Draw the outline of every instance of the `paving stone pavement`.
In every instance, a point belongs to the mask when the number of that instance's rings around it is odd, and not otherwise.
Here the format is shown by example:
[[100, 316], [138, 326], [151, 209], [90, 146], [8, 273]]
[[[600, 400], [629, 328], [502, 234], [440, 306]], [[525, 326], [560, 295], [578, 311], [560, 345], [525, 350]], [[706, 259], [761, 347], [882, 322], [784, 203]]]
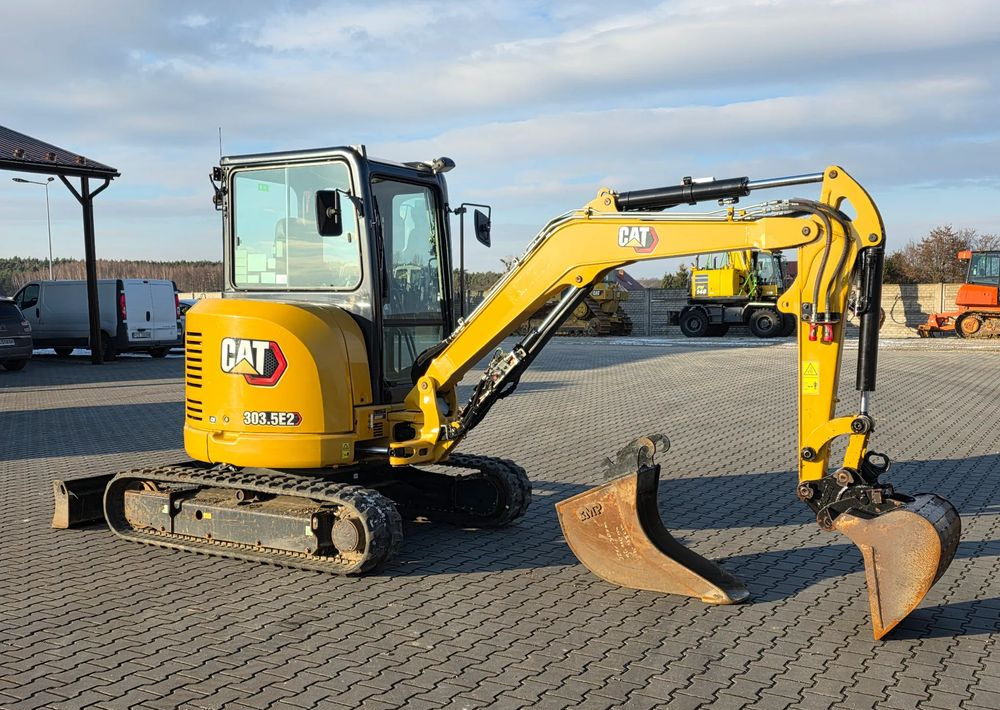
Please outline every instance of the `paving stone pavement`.
[[[661, 340], [643, 347], [633, 339], [553, 341], [525, 377], [517, 394], [499, 403], [460, 450], [512, 458], [526, 467], [534, 482], [534, 500], [525, 518], [508, 529], [477, 531], [408, 523], [402, 555], [379, 575], [352, 579], [122, 543], [100, 525], [65, 532], [50, 529], [50, 480], [181, 460], [182, 360], [128, 357], [102, 367], [40, 355], [23, 372], [0, 375], [0, 709], [214, 708], [294, 710], [308, 708], [803, 708], [1000, 709], [1000, 601], [998, 519], [1000, 512], [1000, 347], [963, 348], [961, 343], [882, 344], [873, 446], [897, 459], [889, 478], [904, 492], [934, 491], [950, 499], [962, 513], [964, 530], [956, 561], [916, 611], [882, 642], [872, 641], [860, 554], [846, 539], [821, 532], [794, 495], [795, 351], [788, 342]], [[661, 513], [679, 539], [743, 577], [753, 596], [744, 606], [711, 607], [690, 599], [617, 588], [594, 577], [578, 563], [562, 540], [552, 503], [600, 482], [600, 459], [639, 434], [666, 433], [674, 445], [662, 458]], [[854, 405], [852, 352], [847, 353], [843, 391], [845, 413]]]

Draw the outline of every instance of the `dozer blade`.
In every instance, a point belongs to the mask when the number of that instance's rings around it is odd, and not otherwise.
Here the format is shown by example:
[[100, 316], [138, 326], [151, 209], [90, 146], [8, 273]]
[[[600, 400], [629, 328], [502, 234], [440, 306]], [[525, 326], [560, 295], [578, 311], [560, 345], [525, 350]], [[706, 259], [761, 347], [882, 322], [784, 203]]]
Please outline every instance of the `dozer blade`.
[[657, 506], [658, 465], [639, 465], [638, 470], [555, 504], [564, 536], [576, 557], [595, 574], [609, 582], [631, 588], [696, 597], [709, 604], [734, 604], [746, 600], [749, 594], [742, 582], [715, 563], [699, 555], [678, 542], [662, 523]]
[[954, 507], [945, 499], [932, 494], [917, 494], [898, 508], [874, 517], [865, 518], [846, 512], [834, 518], [833, 528], [847, 535], [859, 548], [863, 556], [875, 640], [881, 639], [916, 607], [948, 567], [954, 557], [960, 536], [961, 520]]

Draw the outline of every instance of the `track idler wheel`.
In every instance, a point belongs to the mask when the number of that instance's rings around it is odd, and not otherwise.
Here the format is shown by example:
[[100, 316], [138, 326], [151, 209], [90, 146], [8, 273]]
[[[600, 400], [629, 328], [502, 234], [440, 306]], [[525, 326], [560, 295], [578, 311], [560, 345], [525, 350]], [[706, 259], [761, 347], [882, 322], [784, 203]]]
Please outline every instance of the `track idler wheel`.
[[919, 494], [913, 497], [898, 496], [903, 505], [874, 517], [865, 517], [845, 512], [834, 518], [832, 527], [850, 538], [861, 551], [864, 561], [874, 636], [876, 640], [882, 638], [916, 608], [934, 584], [943, 574], [953, 560], [960, 537], [961, 521], [956, 509], [944, 498], [931, 494]]
[[670, 534], [660, 518], [657, 503], [657, 490], [660, 467], [652, 461], [658, 444], [662, 450], [670, 445], [664, 436], [642, 437], [620, 451], [615, 461], [609, 460], [605, 468], [614, 475], [625, 468], [633, 469], [602, 485], [557, 503], [556, 508], [564, 536], [576, 557], [593, 573], [611, 583], [637, 589], [696, 597], [709, 604], [734, 604], [746, 600], [749, 594], [742, 582], [715, 563], [685, 547]]

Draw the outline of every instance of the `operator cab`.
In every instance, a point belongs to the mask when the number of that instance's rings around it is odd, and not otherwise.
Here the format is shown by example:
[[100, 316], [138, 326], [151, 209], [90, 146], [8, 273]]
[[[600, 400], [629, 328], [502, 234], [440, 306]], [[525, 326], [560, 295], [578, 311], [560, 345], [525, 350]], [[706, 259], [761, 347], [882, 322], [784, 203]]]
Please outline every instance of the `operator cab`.
[[1000, 251], [984, 251], [980, 252], [968, 252], [969, 263], [966, 281], [968, 283], [989, 286], [1000, 286]]
[[[403, 164], [369, 159], [363, 148], [344, 148], [224, 157], [213, 175], [216, 186], [216, 204], [224, 211], [224, 297], [331, 304], [346, 310], [359, 323], [366, 341], [376, 404], [400, 402], [412, 386], [410, 370], [417, 356], [449, 335], [453, 326], [449, 227], [447, 216], [447, 188], [443, 173], [453, 165], [450, 160]], [[332, 218], [337, 224], [332, 230], [327, 222]]]
[[753, 251], [754, 269], [757, 280], [757, 286], [762, 296], [776, 297], [784, 292], [786, 285], [785, 270], [783, 258], [781, 252]]

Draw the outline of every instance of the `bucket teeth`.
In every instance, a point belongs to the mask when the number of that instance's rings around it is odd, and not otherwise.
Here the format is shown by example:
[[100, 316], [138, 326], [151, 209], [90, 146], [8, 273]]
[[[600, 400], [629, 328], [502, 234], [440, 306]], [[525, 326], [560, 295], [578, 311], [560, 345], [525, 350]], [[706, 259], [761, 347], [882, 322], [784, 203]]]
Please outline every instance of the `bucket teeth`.
[[845, 512], [834, 518], [833, 528], [847, 535], [859, 548], [863, 556], [875, 640], [881, 639], [916, 607], [948, 567], [954, 557], [960, 537], [961, 523], [958, 513], [946, 499], [932, 494], [919, 494], [913, 497], [900, 497], [904, 502], [900, 507], [874, 517], [864, 517]]
[[564, 536], [577, 558], [596, 575], [612, 583], [631, 588], [696, 597], [709, 604], [734, 604], [746, 600], [749, 595], [742, 582], [715, 563], [690, 550], [675, 539], [663, 524], [657, 506], [658, 465], [639, 466], [638, 470], [555, 504]]

